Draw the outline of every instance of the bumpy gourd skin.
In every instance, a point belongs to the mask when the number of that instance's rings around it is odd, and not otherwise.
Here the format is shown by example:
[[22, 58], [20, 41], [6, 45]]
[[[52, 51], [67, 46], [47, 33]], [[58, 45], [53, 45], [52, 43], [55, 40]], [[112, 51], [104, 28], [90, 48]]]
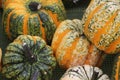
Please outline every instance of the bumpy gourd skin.
[[65, 21], [61, 22], [59, 26], [55, 32], [52, 42], [51, 46], [54, 52], [54, 54], [56, 58], [58, 63], [59, 63], [60, 67], [67, 69], [70, 67], [76, 66], [79, 65], [88, 64], [94, 66], [100, 66], [102, 61], [103, 61], [103, 56], [101, 51], [97, 49], [94, 45], [90, 43], [86, 37], [84, 36], [83, 32], [82, 21], [78, 19], [69, 20], [69, 19], [67, 20], [63, 20]]
[[[64, 7], [61, 1], [62, 0], [6, 0], [2, 3], [4, 3], [4, 7], [3, 20], [3, 25], [6, 33], [9, 39], [13, 40], [14, 39], [19, 35], [23, 34], [27, 34], [31, 35], [40, 36], [46, 40], [48, 44], [50, 44], [52, 39], [53, 34], [60, 22], [64, 20], [66, 15]], [[35, 6], [37, 5], [35, 4], [40, 4], [37, 7]], [[32, 2], [32, 5], [29, 4], [31, 4]]]
[[105, 53], [112, 54], [118, 53], [120, 50], [120, 24], [119, 26], [120, 22], [120, 0], [92, 0], [88, 7], [89, 8], [87, 8], [82, 20], [83, 20], [84, 32], [88, 39], [99, 49], [105, 52]]
[[53, 52], [50, 46], [46, 45], [45, 41], [41, 38], [37, 36], [23, 35], [20, 36], [7, 46], [5, 54], [2, 61], [3, 61], [2, 72], [2, 74], [6, 77], [11, 80], [50, 80], [52, 76], [52, 72], [56, 65], [56, 61], [53, 55]]

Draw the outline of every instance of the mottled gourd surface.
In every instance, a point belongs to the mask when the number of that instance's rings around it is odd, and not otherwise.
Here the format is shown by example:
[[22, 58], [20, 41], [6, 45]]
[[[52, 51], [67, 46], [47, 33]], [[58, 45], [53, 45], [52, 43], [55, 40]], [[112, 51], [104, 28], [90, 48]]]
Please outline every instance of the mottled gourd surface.
[[37, 36], [23, 35], [18, 36], [12, 43], [11, 43], [7, 46], [6, 51], [3, 57], [2, 64], [3, 62], [2, 70], [2, 74], [7, 78], [11, 80], [50, 80], [52, 76], [53, 69], [55, 69], [56, 64], [56, 60], [54, 56], [53, 55], [53, 51], [51, 47], [47, 45], [46, 45], [45, 41], [41, 38]]
[[23, 34], [27, 34], [31, 35], [40, 36], [49, 44], [51, 44], [51, 41], [55, 31], [60, 22], [64, 20], [66, 17], [66, 13], [63, 4], [61, 0], [5, 0], [3, 3], [4, 7], [3, 20], [3, 26], [7, 35], [10, 40], [14, 40], [17, 36]]
[[85, 12], [85, 13], [82, 20], [83, 20], [84, 30], [84, 32], [87, 37], [95, 46], [101, 50], [102, 50], [106, 53], [110, 54], [114, 54], [118, 52], [120, 52], [120, 0], [92, 0], [89, 5]]
[[101, 57], [103, 56], [100, 50], [97, 49], [94, 45], [90, 43], [84, 35], [82, 30], [83, 30], [82, 24], [81, 20], [77, 19], [73, 19], [75, 20], [66, 20], [62, 22], [61, 23], [55, 32], [52, 42], [52, 45], [51, 45], [54, 52], [55, 58], [56, 56], [57, 61], [61, 67], [67, 69], [67, 68], [79, 65], [88, 64], [95, 66], [98, 66], [100, 62], [101, 63], [103, 58]]

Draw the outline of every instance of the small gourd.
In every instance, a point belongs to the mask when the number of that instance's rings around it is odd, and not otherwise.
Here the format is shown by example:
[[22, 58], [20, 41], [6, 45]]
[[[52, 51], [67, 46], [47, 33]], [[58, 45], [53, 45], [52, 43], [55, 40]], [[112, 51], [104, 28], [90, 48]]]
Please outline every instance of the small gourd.
[[84, 28], [83, 31], [87, 38], [99, 49], [105, 52], [106, 53], [110, 54], [114, 54], [120, 52], [120, 0], [91, 0], [91, 1], [89, 5], [84, 14], [82, 19]]
[[60, 23], [60, 24], [55, 32], [52, 42], [52, 45], [51, 46], [54, 52], [55, 58], [56, 56], [57, 61], [61, 67], [66, 69], [70, 67], [72, 67], [78, 65], [89, 64], [95, 66], [100, 65], [103, 59], [103, 55], [101, 51], [97, 49], [94, 45], [90, 43], [84, 35], [82, 29], [82, 24], [81, 20], [77, 19], [72, 19], [74, 20], [66, 20]]
[[109, 75], [104, 74], [102, 70], [100, 68], [91, 66], [89, 65], [84, 65], [82, 66], [76, 66], [68, 69], [63, 75], [60, 80], [110, 80], [108, 76]]
[[51, 41], [55, 31], [60, 22], [64, 20], [66, 15], [66, 13], [63, 4], [61, 0], [6, 0], [2, 3], [4, 4], [3, 21], [3, 26], [6, 33], [6, 34], [10, 40], [14, 40], [18, 35], [22, 35], [23, 34], [28, 35], [39, 36], [43, 38], [48, 44], [51, 44]]
[[7, 46], [6, 51], [3, 57], [2, 64], [3, 62], [2, 70], [2, 74], [7, 78], [11, 80], [51, 80], [53, 69], [55, 68], [56, 64], [56, 60], [54, 56], [53, 55], [53, 51], [51, 47], [45, 44], [47, 43], [43, 40], [43, 39], [38, 36], [22, 35], [19, 36], [11, 43]]

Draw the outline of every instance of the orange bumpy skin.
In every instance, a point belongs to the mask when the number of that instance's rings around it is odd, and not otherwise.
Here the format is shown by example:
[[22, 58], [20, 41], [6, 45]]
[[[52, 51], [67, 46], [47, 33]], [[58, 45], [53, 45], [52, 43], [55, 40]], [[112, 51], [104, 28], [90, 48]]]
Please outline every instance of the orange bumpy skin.
[[67, 69], [67, 68], [78, 65], [89, 64], [94, 66], [97, 65], [98, 62], [101, 56], [101, 51], [100, 51], [93, 45], [89, 42], [85, 36], [83, 36], [82, 28], [81, 24], [82, 25], [81, 21], [77, 19], [73, 19], [75, 20], [66, 20], [61, 23], [57, 29], [54, 35], [52, 43], [52, 47], [54, 52], [54, 54], [60, 66]]

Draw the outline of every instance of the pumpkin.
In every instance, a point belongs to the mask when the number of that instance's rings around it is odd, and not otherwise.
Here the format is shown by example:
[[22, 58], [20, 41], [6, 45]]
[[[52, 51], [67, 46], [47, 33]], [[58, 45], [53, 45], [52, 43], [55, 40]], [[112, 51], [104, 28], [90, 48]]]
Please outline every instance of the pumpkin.
[[44, 40], [38, 36], [23, 35], [19, 35], [16, 39], [7, 46], [5, 54], [4, 53], [2, 64], [3, 62], [2, 70], [2, 74], [7, 78], [11, 80], [50, 80], [52, 75], [53, 69], [55, 68], [56, 64], [56, 60], [54, 56], [53, 55], [53, 51], [51, 47], [47, 45], [46, 44]]
[[83, 31], [86, 37], [99, 49], [103, 51], [108, 54], [114, 54], [120, 52], [120, 0], [92, 0], [85, 12], [82, 19], [84, 28]]
[[14, 40], [18, 35], [26, 34], [34, 36], [39, 36], [43, 38], [48, 44], [51, 44], [51, 41], [54, 33], [56, 29], [60, 22], [64, 20], [65, 18], [65, 10], [61, 0], [6, 0], [3, 2], [4, 6], [3, 20], [3, 24], [5, 31], [7, 35], [10, 40]]
[[108, 76], [109, 75], [104, 74], [102, 70], [100, 68], [91, 66], [89, 65], [84, 65], [82, 66], [76, 66], [68, 69], [61, 78], [60, 80], [110, 80]]
[[0, 47], [0, 72], [2, 68], [2, 64], [1, 66], [2, 62], [2, 51]]
[[114, 66], [113, 67], [111, 80], [119, 80], [120, 78], [120, 54], [117, 54], [114, 61]]
[[74, 20], [65, 20], [62, 22], [60, 24], [55, 32], [52, 42], [51, 46], [54, 52], [55, 58], [56, 56], [57, 61], [62, 68], [69, 69], [67, 68], [72, 67], [78, 65], [89, 64], [95, 66], [102, 62], [102, 57], [103, 55], [101, 51], [97, 49], [94, 45], [90, 43], [84, 35], [82, 31], [82, 24], [81, 20], [77, 19], [72, 19]]

